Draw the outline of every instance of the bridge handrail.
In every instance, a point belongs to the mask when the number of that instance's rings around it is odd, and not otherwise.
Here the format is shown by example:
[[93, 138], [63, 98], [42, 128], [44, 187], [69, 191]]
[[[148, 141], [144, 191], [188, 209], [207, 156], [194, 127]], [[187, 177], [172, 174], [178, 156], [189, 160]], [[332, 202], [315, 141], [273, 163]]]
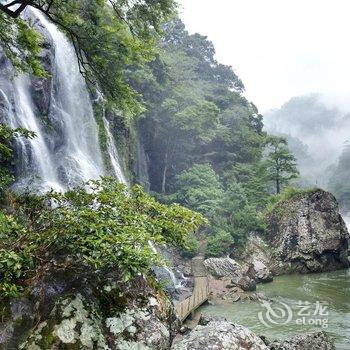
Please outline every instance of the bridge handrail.
[[182, 321], [184, 321], [190, 314], [193, 311], [197, 308], [207, 300], [208, 300], [209, 294], [209, 285], [207, 277], [196, 277], [199, 278], [205, 278], [205, 286], [197, 287], [195, 285], [192, 295], [185, 299], [175, 305], [175, 309], [177, 313], [181, 320]]

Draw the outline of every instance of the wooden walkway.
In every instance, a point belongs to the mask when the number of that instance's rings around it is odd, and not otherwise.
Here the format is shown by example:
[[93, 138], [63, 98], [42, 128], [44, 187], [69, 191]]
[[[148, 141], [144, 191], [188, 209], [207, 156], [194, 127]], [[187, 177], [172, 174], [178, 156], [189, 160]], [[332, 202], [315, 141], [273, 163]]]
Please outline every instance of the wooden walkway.
[[202, 256], [198, 256], [192, 259], [192, 273], [194, 277], [194, 287], [192, 295], [178, 303], [175, 304], [175, 310], [177, 314], [182, 322], [201, 305], [208, 300], [209, 296], [209, 284], [206, 269], [203, 263], [204, 257]]

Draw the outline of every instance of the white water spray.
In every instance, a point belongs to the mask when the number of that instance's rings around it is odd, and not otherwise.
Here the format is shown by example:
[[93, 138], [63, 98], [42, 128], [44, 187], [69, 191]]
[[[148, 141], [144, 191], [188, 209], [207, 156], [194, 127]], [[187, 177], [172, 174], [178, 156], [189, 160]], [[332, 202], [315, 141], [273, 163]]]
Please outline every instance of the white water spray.
[[128, 185], [128, 183], [122, 171], [120, 164], [119, 154], [115, 144], [115, 141], [110, 128], [110, 124], [108, 120], [104, 117], [103, 120], [105, 129], [107, 133], [107, 149], [114, 174], [118, 180], [120, 182], [126, 185]]
[[[63, 188], [58, 180], [52, 156], [45, 141], [42, 130], [34, 113], [33, 103], [30, 96], [28, 77], [23, 76], [15, 79], [14, 85], [17, 97], [15, 104], [16, 113], [15, 118], [12, 118], [12, 127], [22, 127], [31, 131], [35, 132], [36, 136], [30, 140], [26, 140], [22, 137], [19, 138], [19, 142], [26, 168], [34, 167], [33, 170], [41, 180], [41, 189], [46, 190], [52, 188], [56, 190], [62, 190]], [[27, 151], [27, 146], [30, 146], [31, 154]]]
[[[167, 265], [162, 265], [162, 268], [166, 271], [170, 278], [175, 289], [178, 289], [182, 287], [182, 283], [178, 281], [173, 271], [166, 266]], [[153, 242], [152, 241], [148, 241], [149, 244], [154, 253], [159, 254]]]
[[62, 135], [64, 143], [57, 153], [56, 162], [65, 176], [65, 181], [69, 186], [88, 180], [97, 178], [104, 173], [104, 167], [98, 139], [98, 130], [96, 122], [94, 118], [92, 106], [84, 79], [80, 73], [78, 64], [74, 49], [71, 44], [65, 36], [55, 25], [50, 22], [38, 11], [34, 10], [35, 15], [48, 31], [53, 41], [55, 52], [55, 61], [53, 75], [53, 80], [51, 96], [52, 100], [50, 112], [51, 118], [56, 120], [62, 124]]
[[[96, 179], [106, 173], [98, 137], [98, 127], [94, 117], [92, 105], [85, 81], [80, 72], [74, 49], [72, 45], [61, 31], [38, 11], [33, 8], [32, 13], [46, 29], [52, 40], [53, 46], [53, 53], [51, 89], [48, 93], [50, 102], [47, 119], [49, 127], [45, 126], [33, 98], [33, 86], [29, 76], [22, 75], [16, 78], [6, 86], [4, 90], [0, 90], [1, 109], [4, 113], [4, 120], [10, 127], [22, 127], [35, 132], [36, 138], [29, 140], [21, 137], [16, 140], [16, 150], [18, 158], [16, 166], [19, 180], [16, 184], [17, 188], [27, 187], [44, 192], [51, 188], [61, 191], [80, 184], [91, 179]], [[104, 119], [104, 125], [108, 138], [108, 153], [114, 174], [120, 182], [127, 183], [120, 166], [118, 153], [108, 121]]]

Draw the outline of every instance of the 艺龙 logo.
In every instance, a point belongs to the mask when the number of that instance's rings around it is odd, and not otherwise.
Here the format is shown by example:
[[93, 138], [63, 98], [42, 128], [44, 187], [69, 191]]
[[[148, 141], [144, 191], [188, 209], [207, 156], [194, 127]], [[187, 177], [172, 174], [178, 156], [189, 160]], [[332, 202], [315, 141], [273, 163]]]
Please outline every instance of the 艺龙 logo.
[[305, 325], [326, 328], [328, 327], [328, 318], [329, 314], [328, 307], [328, 303], [319, 301], [312, 303], [308, 301], [298, 301], [298, 303], [293, 305], [295, 309], [294, 311], [296, 315], [293, 315], [293, 311], [290, 306], [280, 301], [277, 301], [273, 303], [265, 301], [261, 304], [264, 310], [258, 312], [258, 318], [261, 323], [270, 328], [276, 325], [285, 325], [292, 321], [293, 316], [296, 318], [293, 321], [296, 325]]
[[263, 301], [262, 306], [265, 310], [258, 312], [258, 317], [260, 322], [266, 326], [270, 328], [274, 325], [281, 325], [288, 324], [292, 320], [293, 314], [291, 307], [283, 302], [277, 301], [278, 305], [270, 303], [271, 302]]

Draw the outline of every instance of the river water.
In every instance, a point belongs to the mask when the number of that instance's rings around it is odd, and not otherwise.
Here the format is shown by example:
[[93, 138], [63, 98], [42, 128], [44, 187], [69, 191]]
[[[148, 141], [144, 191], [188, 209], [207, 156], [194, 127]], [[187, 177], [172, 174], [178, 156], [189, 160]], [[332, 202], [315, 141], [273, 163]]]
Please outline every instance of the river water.
[[300, 332], [322, 330], [329, 332], [335, 339], [337, 350], [350, 350], [350, 270], [341, 270], [336, 272], [302, 275], [290, 275], [275, 277], [273, 282], [257, 285], [257, 291], [266, 295], [272, 301], [265, 306], [261, 302], [251, 301], [230, 303], [226, 302], [215, 305], [205, 305], [198, 310], [199, 313], [210, 315], [220, 315], [235, 323], [243, 325], [260, 335], [265, 335], [271, 338], [284, 338]]

